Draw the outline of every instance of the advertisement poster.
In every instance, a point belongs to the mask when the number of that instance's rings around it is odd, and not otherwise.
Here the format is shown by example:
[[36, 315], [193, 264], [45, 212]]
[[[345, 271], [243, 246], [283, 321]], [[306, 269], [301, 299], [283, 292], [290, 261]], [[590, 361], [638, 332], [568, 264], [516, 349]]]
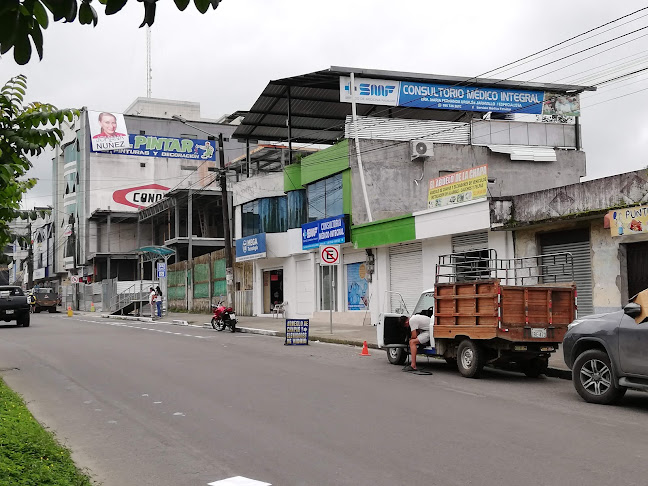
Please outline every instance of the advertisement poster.
[[128, 148], [116, 150], [101, 150], [110, 153], [146, 157], [152, 157], [185, 159], [203, 161], [207, 160], [212, 161], [216, 161], [217, 150], [217, 142], [203, 139], [192, 139], [172, 137], [165, 137], [150, 135], [138, 135], [130, 134], [128, 137]]
[[611, 237], [644, 233], [648, 233], [648, 206], [641, 206], [639, 207], [615, 210], [608, 213], [610, 223]]
[[544, 100], [542, 115], [563, 116], [580, 116], [580, 97], [577, 93], [572, 95], [557, 93], [553, 93], [545, 92], [545, 102]]
[[123, 114], [106, 112], [88, 111], [88, 118], [90, 130], [92, 152], [121, 149], [129, 148], [129, 138]]
[[483, 165], [433, 179], [429, 181], [428, 202], [428, 209], [443, 207], [483, 198], [487, 197], [488, 182], [487, 165]]
[[368, 284], [366, 280], [366, 266], [364, 262], [360, 262], [346, 265], [347, 269], [347, 280], [348, 310], [364, 310], [368, 308]]

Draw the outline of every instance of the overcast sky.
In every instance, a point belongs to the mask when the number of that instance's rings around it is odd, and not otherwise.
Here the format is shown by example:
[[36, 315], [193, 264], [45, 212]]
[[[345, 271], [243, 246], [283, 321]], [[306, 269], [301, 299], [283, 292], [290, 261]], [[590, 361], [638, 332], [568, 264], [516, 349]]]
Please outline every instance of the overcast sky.
[[[514, 0], [466, 1], [458, 2], [358, 0], [224, 0], [218, 9], [201, 16], [191, 4], [185, 12], [179, 12], [171, 0], [160, 0], [152, 33], [152, 97], [200, 102], [202, 117], [213, 118], [238, 110], [249, 109], [269, 80], [325, 69], [333, 65], [471, 77], [516, 60], [646, 6], [640, 1], [607, 2], [600, 0]], [[59, 107], [84, 107], [101, 111], [124, 111], [138, 96], [146, 96], [146, 30], [138, 28], [144, 15], [140, 2], [132, 1], [118, 14], [106, 17], [98, 1], [92, 2], [100, 14], [98, 27], [54, 23], [44, 32], [44, 60], [33, 59], [26, 67], [14, 64], [11, 51], [0, 59], [0, 84], [20, 73], [28, 76], [28, 100], [52, 103]], [[588, 180], [647, 167], [648, 123], [644, 112], [648, 102], [648, 71], [581, 97], [583, 147], [586, 152]], [[648, 29], [568, 59], [522, 75], [515, 79], [578, 84], [597, 82], [648, 66]], [[526, 65], [492, 76], [502, 79], [648, 25], [648, 10], [584, 37], [595, 37]], [[25, 207], [51, 204], [51, 159], [36, 159], [30, 174], [40, 181], [25, 200]], [[630, 20], [634, 21], [607, 32], [602, 32]], [[625, 41], [626, 45], [602, 52]]]

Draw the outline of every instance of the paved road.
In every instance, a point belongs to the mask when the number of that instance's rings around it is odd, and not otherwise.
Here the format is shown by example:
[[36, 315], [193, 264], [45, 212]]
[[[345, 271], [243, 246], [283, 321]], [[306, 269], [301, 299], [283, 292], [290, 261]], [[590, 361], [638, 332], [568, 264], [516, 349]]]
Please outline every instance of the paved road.
[[288, 347], [278, 338], [151, 323], [115, 321], [98, 318], [35, 314], [30, 328], [0, 327], [0, 367], [6, 382], [25, 397], [35, 415], [72, 449], [75, 460], [106, 486], [199, 486], [238, 475], [278, 486], [303, 485], [396, 485], [421, 483], [451, 485], [645, 485], [647, 476], [648, 394], [629, 393], [619, 408], [585, 404], [575, 393], [570, 382], [552, 378], [535, 380], [511, 373], [491, 371], [481, 380], [467, 380], [440, 362], [431, 364], [432, 376], [413, 376], [388, 363], [383, 353], [372, 350], [372, 357], [358, 357], [359, 349], [316, 342], [307, 347]]

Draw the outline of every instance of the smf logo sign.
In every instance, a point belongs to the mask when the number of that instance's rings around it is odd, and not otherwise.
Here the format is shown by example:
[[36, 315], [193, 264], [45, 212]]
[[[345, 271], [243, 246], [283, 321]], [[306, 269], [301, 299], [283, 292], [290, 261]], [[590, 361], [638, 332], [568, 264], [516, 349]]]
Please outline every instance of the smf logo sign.
[[[398, 81], [369, 79], [363, 78], [355, 78], [356, 96], [356, 103], [397, 106], [398, 102], [399, 88], [400, 84]], [[351, 81], [349, 77], [340, 77], [340, 98], [341, 102], [352, 102], [351, 89]]]

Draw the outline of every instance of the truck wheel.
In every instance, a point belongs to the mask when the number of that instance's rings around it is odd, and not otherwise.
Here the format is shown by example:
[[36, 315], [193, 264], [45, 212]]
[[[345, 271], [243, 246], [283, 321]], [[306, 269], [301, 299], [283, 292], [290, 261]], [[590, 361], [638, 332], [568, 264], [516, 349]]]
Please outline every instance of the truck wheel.
[[520, 369], [527, 377], [536, 378], [543, 374], [547, 374], [546, 373], [548, 366], [548, 358], [532, 358], [532, 359], [525, 361], [520, 364]]
[[40, 313], [41, 309], [41, 308], [36, 306], [35, 308], [34, 306], [34, 313]]
[[403, 365], [407, 358], [407, 354], [403, 348], [387, 348], [386, 353], [387, 351], [387, 356], [390, 363], [396, 365]]
[[572, 377], [574, 386], [579, 395], [587, 402], [599, 404], [613, 404], [622, 398], [626, 391], [626, 387], [616, 387], [615, 382], [616, 382], [608, 355], [603, 351], [597, 349], [593, 349], [584, 352], [578, 356], [574, 364], [572, 372]]
[[53, 307], [49, 307], [48, 310], [49, 313], [56, 313], [56, 308], [55, 306]]
[[25, 327], [29, 327], [30, 325], [30, 316], [31, 315], [27, 314], [22, 317], [17, 319], [17, 325], [20, 326]]
[[484, 354], [481, 348], [474, 342], [472, 340], [466, 339], [459, 344], [458, 348], [457, 363], [459, 371], [464, 377], [473, 378], [478, 378], [483, 370], [484, 362]]

